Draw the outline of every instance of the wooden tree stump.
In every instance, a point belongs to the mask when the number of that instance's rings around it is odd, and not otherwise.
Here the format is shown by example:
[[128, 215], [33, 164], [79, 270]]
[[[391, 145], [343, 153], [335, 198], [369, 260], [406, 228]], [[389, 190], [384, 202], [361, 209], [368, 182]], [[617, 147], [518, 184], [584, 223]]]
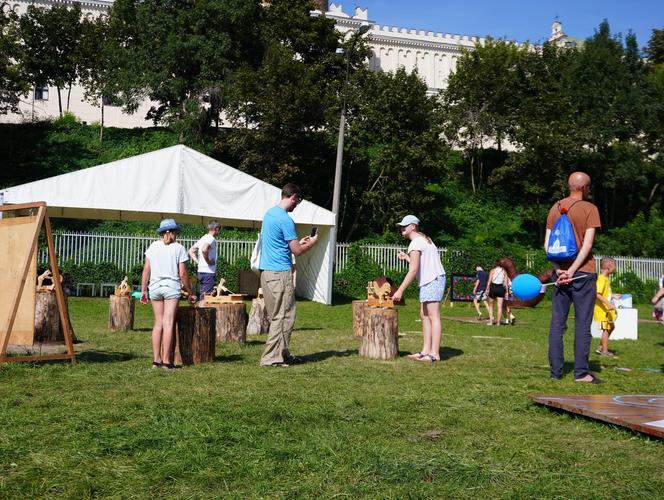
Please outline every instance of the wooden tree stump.
[[215, 330], [216, 308], [206, 307], [179, 307], [176, 316], [175, 341], [171, 349], [171, 355], [172, 363], [176, 365], [189, 365], [215, 361]]
[[35, 326], [34, 343], [57, 342], [64, 342], [64, 330], [61, 324], [55, 293], [54, 291], [38, 291], [36, 292], [35, 315]]
[[247, 317], [246, 308], [244, 303], [226, 303], [210, 306], [216, 310], [216, 342], [235, 342], [246, 343]]
[[365, 330], [361, 342], [359, 353], [360, 356], [376, 359], [395, 359], [398, 353], [398, 315], [396, 310], [383, 308], [366, 307], [365, 312]]
[[133, 330], [134, 318], [135, 301], [131, 296], [127, 295], [118, 296], [114, 295], [109, 295], [109, 307], [108, 328], [111, 332]]
[[353, 333], [354, 337], [358, 338], [362, 338], [364, 334], [365, 326], [364, 319], [365, 321], [365, 310], [367, 306], [366, 300], [356, 300], [352, 302], [353, 326]]
[[263, 298], [257, 298], [252, 300], [252, 304], [246, 330], [246, 335], [257, 335], [270, 332], [269, 331], [270, 322], [265, 303]]

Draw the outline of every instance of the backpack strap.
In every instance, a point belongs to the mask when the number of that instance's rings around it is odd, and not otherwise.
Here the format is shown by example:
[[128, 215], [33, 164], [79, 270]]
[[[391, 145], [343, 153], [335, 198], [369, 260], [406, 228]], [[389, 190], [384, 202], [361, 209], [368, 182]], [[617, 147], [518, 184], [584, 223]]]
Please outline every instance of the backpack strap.
[[565, 209], [565, 212], [563, 212], [563, 208], [561, 205], [562, 200], [557, 202], [559, 213], [561, 214], [565, 213], [569, 213], [569, 212], [573, 206], [581, 200], [576, 200], [568, 207], [570, 208]]

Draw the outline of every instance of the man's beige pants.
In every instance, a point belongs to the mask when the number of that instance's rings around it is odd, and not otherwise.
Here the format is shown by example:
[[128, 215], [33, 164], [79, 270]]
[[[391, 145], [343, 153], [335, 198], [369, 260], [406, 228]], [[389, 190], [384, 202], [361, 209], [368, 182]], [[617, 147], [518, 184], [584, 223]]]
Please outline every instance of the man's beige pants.
[[295, 320], [295, 312], [296, 306], [294, 292], [292, 271], [262, 271], [260, 280], [263, 291], [266, 309], [270, 320], [270, 326], [264, 352], [259, 363], [263, 366], [286, 362], [291, 355], [288, 349]]

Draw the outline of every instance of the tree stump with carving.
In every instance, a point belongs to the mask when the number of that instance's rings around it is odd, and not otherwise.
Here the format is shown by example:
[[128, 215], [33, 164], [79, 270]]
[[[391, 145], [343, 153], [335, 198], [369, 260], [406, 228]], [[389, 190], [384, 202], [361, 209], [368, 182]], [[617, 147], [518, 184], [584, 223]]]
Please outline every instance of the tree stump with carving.
[[356, 300], [352, 302], [353, 326], [353, 333], [354, 337], [358, 338], [362, 338], [364, 334], [365, 326], [365, 310], [367, 306], [366, 300]]
[[221, 304], [210, 306], [216, 310], [216, 342], [233, 342], [246, 343], [247, 317], [246, 308], [244, 303], [222, 303]]
[[257, 335], [269, 332], [270, 321], [263, 297], [262, 298], [257, 298], [252, 300], [252, 304], [248, 320], [246, 332], [247, 335]]
[[214, 361], [215, 356], [216, 308], [208, 307], [181, 307], [177, 310], [175, 325], [175, 340], [171, 350], [172, 363], [176, 365], [191, 365]]
[[130, 295], [109, 295], [109, 307], [108, 328], [111, 332], [132, 330], [134, 323], [135, 300]]
[[34, 343], [64, 342], [64, 330], [61, 324], [55, 293], [55, 291], [37, 290], [36, 294], [35, 311], [35, 326]]
[[398, 314], [395, 309], [371, 307], [366, 306], [364, 313], [365, 314], [364, 321], [365, 329], [362, 337], [359, 351], [359, 355], [367, 358], [388, 360], [396, 358], [398, 354]]

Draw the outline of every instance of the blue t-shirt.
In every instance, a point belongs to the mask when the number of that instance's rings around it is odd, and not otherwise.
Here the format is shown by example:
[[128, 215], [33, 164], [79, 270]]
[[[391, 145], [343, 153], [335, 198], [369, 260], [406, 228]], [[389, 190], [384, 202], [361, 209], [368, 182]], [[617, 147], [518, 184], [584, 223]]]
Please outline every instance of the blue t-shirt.
[[279, 206], [275, 206], [268, 210], [263, 219], [261, 235], [262, 245], [261, 251], [260, 266], [260, 270], [279, 271], [284, 271], [291, 270], [292, 266], [291, 251], [288, 242], [294, 240], [298, 239], [294, 222], [285, 210]]

